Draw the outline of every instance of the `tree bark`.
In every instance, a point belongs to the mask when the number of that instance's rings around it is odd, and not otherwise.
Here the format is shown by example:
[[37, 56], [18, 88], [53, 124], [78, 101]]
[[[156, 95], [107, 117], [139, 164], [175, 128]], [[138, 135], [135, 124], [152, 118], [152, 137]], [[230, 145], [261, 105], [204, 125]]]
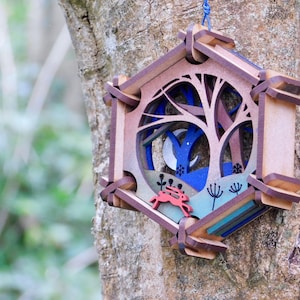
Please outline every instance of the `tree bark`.
[[[91, 130], [93, 147], [93, 164], [96, 214], [93, 223], [93, 231], [99, 258], [99, 268], [104, 299], [300, 299], [300, 254], [295, 252], [296, 258], [292, 260], [288, 258], [295, 248], [295, 243], [299, 233], [300, 205], [294, 205], [291, 211], [275, 209], [254, 221], [225, 240], [229, 248], [225, 255], [220, 255], [213, 261], [184, 256], [168, 247], [169, 233], [140, 213], [110, 207], [101, 200], [99, 178], [107, 172], [109, 147], [110, 109], [105, 106], [102, 100], [104, 93], [104, 83], [118, 74], [133, 75], [178, 44], [177, 34], [180, 29], [184, 30], [192, 23], [201, 23], [203, 13], [201, 1], [185, 1], [157, 0], [135, 1], [112, 0], [108, 1], [94, 0], [60, 0], [60, 5], [64, 12], [77, 57], [78, 66], [89, 124]], [[258, 1], [232, 1], [211, 1], [211, 20], [213, 29], [219, 30], [236, 41], [238, 51], [250, 60], [267, 69], [272, 69], [294, 77], [300, 77], [300, 1]], [[295, 168], [296, 177], [300, 177], [300, 125], [297, 121]]]

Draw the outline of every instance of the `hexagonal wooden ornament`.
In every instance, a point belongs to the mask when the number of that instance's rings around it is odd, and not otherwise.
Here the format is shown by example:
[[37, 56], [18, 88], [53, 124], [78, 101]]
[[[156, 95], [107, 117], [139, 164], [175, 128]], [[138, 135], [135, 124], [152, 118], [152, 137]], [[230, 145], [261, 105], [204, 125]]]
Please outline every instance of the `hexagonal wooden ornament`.
[[140, 211], [170, 231], [174, 236], [170, 241], [171, 246], [179, 249], [181, 253], [211, 259], [219, 252], [225, 251], [228, 247], [222, 242], [225, 238], [273, 207], [290, 209], [293, 202], [299, 203], [300, 180], [293, 177], [294, 162], [295, 109], [300, 103], [300, 82], [292, 78], [260, 68], [242, 56], [234, 50], [234, 42], [220, 33], [199, 25], [194, 25], [178, 35], [182, 42], [168, 53], [132, 77], [119, 76], [105, 86], [107, 93], [103, 100], [112, 107], [109, 176], [101, 178], [103, 189], [100, 196], [111, 205]]

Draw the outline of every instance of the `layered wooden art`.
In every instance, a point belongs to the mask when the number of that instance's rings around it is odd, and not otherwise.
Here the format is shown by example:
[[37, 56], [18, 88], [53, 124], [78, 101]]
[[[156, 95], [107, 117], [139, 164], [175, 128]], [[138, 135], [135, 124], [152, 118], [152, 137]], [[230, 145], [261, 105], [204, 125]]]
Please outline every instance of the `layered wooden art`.
[[194, 25], [179, 33], [180, 44], [165, 55], [132, 77], [119, 76], [106, 84], [105, 104], [112, 106], [110, 165], [108, 176], [101, 179], [103, 187], [101, 197], [111, 205], [140, 211], [174, 234], [169, 244], [184, 254], [213, 259], [218, 252], [224, 252], [228, 248], [222, 241], [231, 234], [273, 207], [291, 209], [293, 202], [299, 203], [300, 180], [293, 176], [294, 163], [295, 109], [300, 103], [300, 82], [292, 78], [258, 67], [235, 51], [233, 40], [215, 31], [211, 31], [200, 25]]

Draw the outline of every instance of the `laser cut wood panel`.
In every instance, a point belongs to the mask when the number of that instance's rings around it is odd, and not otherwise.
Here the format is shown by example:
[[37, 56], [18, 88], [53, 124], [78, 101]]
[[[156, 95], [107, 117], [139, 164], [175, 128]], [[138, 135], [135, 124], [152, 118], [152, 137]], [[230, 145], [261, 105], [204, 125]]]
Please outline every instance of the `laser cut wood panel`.
[[103, 190], [100, 196], [111, 205], [139, 210], [174, 234], [169, 244], [184, 254], [210, 258], [227, 249], [223, 239], [273, 207], [290, 209], [293, 202], [299, 202], [298, 192], [300, 181], [293, 176], [295, 108], [300, 102], [300, 82], [272, 71], [263, 70], [233, 50], [234, 42], [228, 37], [199, 25], [194, 25], [178, 35], [182, 42], [164, 56], [131, 78], [119, 76], [106, 86], [105, 102], [112, 107], [110, 166], [108, 178], [102, 178]]

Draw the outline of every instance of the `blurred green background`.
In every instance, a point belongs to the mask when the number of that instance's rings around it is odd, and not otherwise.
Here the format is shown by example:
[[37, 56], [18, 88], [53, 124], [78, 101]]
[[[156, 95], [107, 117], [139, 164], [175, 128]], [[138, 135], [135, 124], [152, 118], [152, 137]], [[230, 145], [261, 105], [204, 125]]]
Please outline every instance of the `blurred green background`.
[[0, 0], [0, 165], [2, 170], [0, 178], [0, 300], [9, 299], [101, 299], [97, 260], [91, 233], [91, 220], [94, 214], [92, 178], [91, 145], [74, 54], [61, 10], [55, 0]]

